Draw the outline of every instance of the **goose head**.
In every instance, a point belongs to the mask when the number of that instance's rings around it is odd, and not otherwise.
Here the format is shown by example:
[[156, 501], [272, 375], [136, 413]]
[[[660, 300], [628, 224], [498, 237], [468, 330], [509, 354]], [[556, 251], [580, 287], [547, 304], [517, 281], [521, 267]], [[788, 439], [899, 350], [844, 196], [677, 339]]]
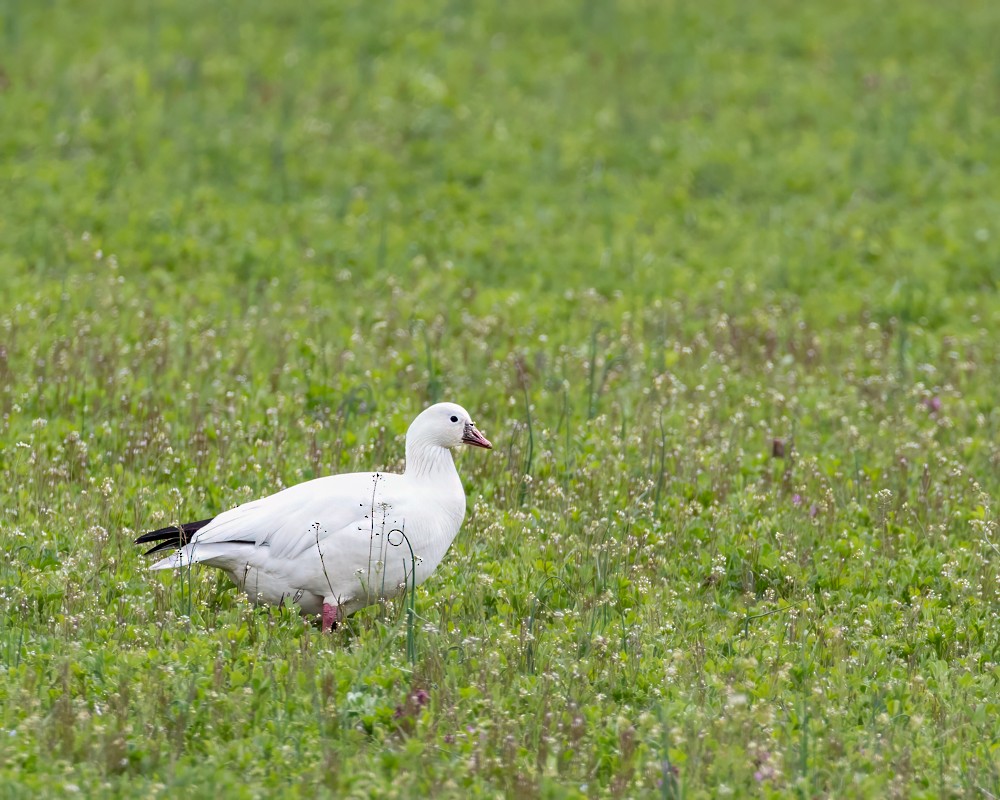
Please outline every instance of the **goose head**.
[[413, 442], [450, 449], [464, 445], [492, 449], [492, 444], [477, 428], [470, 415], [463, 407], [453, 403], [439, 403], [429, 407], [416, 417], [407, 432], [407, 443]]

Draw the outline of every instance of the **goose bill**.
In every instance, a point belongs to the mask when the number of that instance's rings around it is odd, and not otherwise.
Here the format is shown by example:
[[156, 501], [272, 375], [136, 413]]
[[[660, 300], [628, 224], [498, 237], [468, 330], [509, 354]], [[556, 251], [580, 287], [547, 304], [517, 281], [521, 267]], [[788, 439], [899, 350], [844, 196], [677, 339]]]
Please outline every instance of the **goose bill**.
[[492, 444], [471, 422], [465, 426], [464, 433], [462, 440], [466, 444], [487, 449], [492, 449]]

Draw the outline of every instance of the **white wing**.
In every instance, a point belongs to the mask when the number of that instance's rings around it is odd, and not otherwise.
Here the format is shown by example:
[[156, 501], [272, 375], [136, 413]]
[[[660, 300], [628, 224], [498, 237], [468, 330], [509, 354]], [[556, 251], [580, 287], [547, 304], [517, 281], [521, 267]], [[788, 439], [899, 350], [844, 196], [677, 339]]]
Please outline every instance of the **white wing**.
[[[277, 493], [236, 507], [219, 515], [197, 533], [182, 550], [183, 564], [217, 559], [231, 545], [234, 552], [246, 553], [246, 547], [267, 548], [268, 559], [295, 559], [304, 555], [309, 549], [331, 544], [339, 551], [360, 549], [370, 541], [373, 532], [394, 523], [390, 504], [385, 501], [385, 492], [400, 476], [382, 473], [351, 473], [321, 478], [293, 486]], [[173, 567], [166, 559], [152, 567]]]

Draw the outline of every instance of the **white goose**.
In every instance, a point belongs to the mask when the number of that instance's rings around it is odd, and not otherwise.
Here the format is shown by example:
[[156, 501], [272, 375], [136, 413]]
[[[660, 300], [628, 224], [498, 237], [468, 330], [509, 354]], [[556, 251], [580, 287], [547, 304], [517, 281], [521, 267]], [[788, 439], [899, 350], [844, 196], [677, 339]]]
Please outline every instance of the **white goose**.
[[405, 473], [353, 473], [329, 476], [298, 484], [272, 495], [240, 505], [213, 518], [157, 530], [136, 538], [136, 544], [156, 543], [146, 554], [178, 547], [175, 553], [153, 564], [150, 569], [173, 569], [200, 562], [223, 570], [254, 602], [270, 604], [296, 603], [304, 614], [322, 614], [323, 631], [331, 630], [343, 616], [423, 582], [439, 564], [460, 528], [466, 509], [465, 494], [450, 449], [465, 444], [489, 449], [493, 446], [477, 428], [466, 410], [453, 403], [438, 403], [421, 412], [407, 430]]

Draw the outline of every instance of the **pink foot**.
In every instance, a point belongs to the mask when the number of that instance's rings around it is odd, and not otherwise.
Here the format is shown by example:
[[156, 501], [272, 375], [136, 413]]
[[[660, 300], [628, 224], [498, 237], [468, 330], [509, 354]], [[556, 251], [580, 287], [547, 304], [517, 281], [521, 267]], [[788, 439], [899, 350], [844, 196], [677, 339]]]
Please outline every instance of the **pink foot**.
[[339, 606], [324, 602], [322, 614], [322, 632], [329, 632], [336, 628], [339, 620]]

